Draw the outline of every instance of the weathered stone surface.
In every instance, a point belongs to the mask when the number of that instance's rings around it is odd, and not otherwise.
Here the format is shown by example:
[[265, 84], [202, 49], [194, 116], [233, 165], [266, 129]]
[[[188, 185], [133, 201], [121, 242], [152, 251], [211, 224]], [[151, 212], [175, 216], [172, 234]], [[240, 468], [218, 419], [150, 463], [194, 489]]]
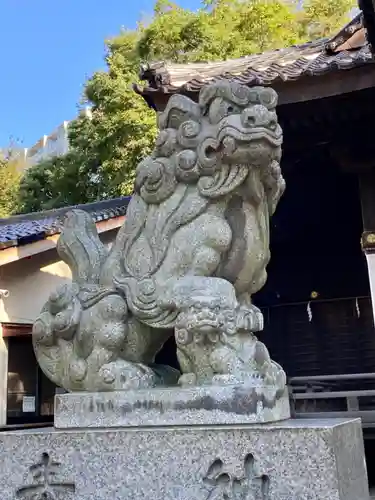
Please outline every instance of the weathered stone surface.
[[[324, 421], [289, 421], [270, 425], [184, 427], [102, 430], [53, 431], [0, 433], [0, 445], [2, 464], [0, 471], [1, 500], [28, 499], [33, 491], [35, 500], [46, 498], [57, 498], [63, 500], [193, 500], [245, 500], [369, 500], [369, 495], [364, 458], [361, 425], [359, 420], [345, 421], [332, 419]], [[43, 473], [38, 479], [34, 476], [39, 469]]]
[[[183, 386], [227, 385], [266, 386], [274, 389], [281, 398], [286, 384], [285, 372], [270, 357], [266, 348], [253, 334], [263, 329], [263, 314], [251, 303], [251, 296], [264, 285], [269, 257], [269, 221], [286, 186], [280, 168], [282, 132], [276, 116], [277, 94], [269, 88], [243, 86], [223, 80], [201, 90], [198, 104], [182, 95], [172, 96], [159, 119], [160, 132], [152, 155], [143, 160], [137, 168], [133, 197], [129, 205], [125, 222], [110, 253], [101, 243], [90, 216], [80, 211], [69, 212], [57, 247], [61, 257], [72, 269], [73, 284], [59, 288], [51, 297], [33, 328], [33, 338], [36, 355], [43, 371], [57, 384], [70, 391], [106, 391], [142, 389], [179, 383]], [[171, 369], [156, 370], [153, 364], [157, 353], [169, 337], [174, 334], [182, 376]]]
[[240, 424], [271, 422], [290, 418], [289, 398], [287, 388], [281, 397], [276, 397], [275, 390], [270, 387], [246, 388], [242, 386], [203, 386], [191, 388], [165, 388], [146, 390], [92, 393], [69, 393], [55, 396], [55, 428], [75, 428], [94, 427], [98, 428], [175, 425]]

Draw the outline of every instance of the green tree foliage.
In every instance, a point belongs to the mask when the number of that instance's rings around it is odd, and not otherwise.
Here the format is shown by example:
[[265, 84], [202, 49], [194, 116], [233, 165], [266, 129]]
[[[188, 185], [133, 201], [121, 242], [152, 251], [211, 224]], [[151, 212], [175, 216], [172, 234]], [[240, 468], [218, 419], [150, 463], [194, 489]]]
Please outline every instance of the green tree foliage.
[[18, 193], [21, 174], [20, 173], [19, 163], [16, 159], [0, 157], [0, 218], [8, 217], [17, 210]]
[[26, 170], [20, 182], [19, 194], [18, 211], [22, 213], [51, 209], [70, 204], [71, 200], [70, 195], [71, 191], [75, 196], [79, 197], [79, 193], [76, 187], [73, 188], [71, 184], [74, 180], [70, 178], [68, 174], [69, 158], [67, 156], [62, 158], [57, 158], [42, 162]]
[[348, 14], [352, 8], [356, 7], [358, 3], [351, 0], [331, 0], [327, 1], [317, 0], [304, 0], [304, 8], [297, 18], [299, 18], [301, 36], [311, 39], [328, 37], [343, 27], [348, 20]]
[[246, 55], [287, 46], [334, 33], [345, 24], [349, 10], [356, 4], [354, 0], [305, 0], [303, 10], [292, 0], [204, 0], [201, 9], [196, 12], [181, 8], [175, 3], [168, 0], [157, 0], [152, 19], [148, 22], [140, 23], [135, 31], [123, 31], [116, 37], [108, 41], [106, 59], [108, 71], [95, 73], [86, 83], [83, 103], [91, 105], [92, 118], [80, 116], [69, 126], [70, 153], [64, 157], [51, 160], [29, 169], [22, 182], [21, 189], [21, 211], [29, 211], [87, 202], [130, 193], [136, 164], [150, 151], [156, 132], [155, 113], [148, 109], [142, 98], [135, 94], [131, 86], [137, 81], [140, 64], [145, 61], [166, 60], [177, 62], [196, 62], [240, 57]]
[[135, 165], [150, 151], [156, 132], [155, 116], [147, 107], [141, 98], [135, 94], [132, 85], [137, 79], [140, 61], [136, 51], [137, 32], [124, 32], [118, 37], [107, 42], [108, 52], [106, 58], [109, 72], [97, 72], [86, 82], [84, 101], [92, 106], [91, 117], [81, 115], [69, 125], [69, 135], [70, 149], [68, 155], [45, 161], [27, 170], [21, 183], [20, 196], [20, 211], [27, 212], [83, 203], [128, 194], [132, 185]]

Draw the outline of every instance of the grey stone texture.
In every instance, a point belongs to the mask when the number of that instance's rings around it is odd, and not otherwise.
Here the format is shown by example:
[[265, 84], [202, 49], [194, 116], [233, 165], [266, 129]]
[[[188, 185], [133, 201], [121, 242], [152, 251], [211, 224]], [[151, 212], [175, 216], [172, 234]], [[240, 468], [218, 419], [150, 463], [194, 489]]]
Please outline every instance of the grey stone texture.
[[[33, 328], [33, 341], [37, 359], [46, 375], [68, 391], [128, 391], [180, 384], [184, 387], [214, 385], [247, 386], [253, 395], [263, 386], [275, 391], [274, 403], [283, 398], [286, 382], [284, 370], [271, 359], [267, 349], [253, 334], [263, 329], [263, 315], [250, 299], [266, 282], [266, 267], [269, 261], [269, 222], [284, 191], [285, 184], [280, 168], [282, 131], [276, 116], [277, 94], [271, 88], [243, 86], [227, 80], [208, 85], [201, 90], [198, 103], [183, 95], [174, 95], [158, 118], [160, 131], [153, 153], [138, 164], [133, 195], [128, 207], [125, 223], [109, 253], [101, 242], [91, 217], [83, 211], [76, 210], [68, 213], [57, 247], [59, 254], [72, 270], [72, 284], [61, 287], [51, 295]], [[182, 375], [170, 368], [154, 366], [155, 355], [171, 335], [175, 336]]]
[[39, 500], [55, 498], [59, 500], [224, 500], [369, 500], [369, 496], [363, 450], [361, 424], [359, 420], [340, 420], [329, 419], [320, 421], [292, 420], [273, 424], [233, 426], [167, 427], [130, 429], [58, 431], [53, 430], [0, 433], [0, 445], [2, 464], [0, 471], [1, 500], [13, 500], [17, 498]]
[[177, 425], [238, 424], [262, 423], [288, 419], [290, 415], [289, 395], [286, 388], [282, 397], [275, 398], [275, 391], [269, 387], [262, 387], [249, 391], [240, 386], [203, 386], [191, 388], [165, 388], [146, 390], [91, 393], [69, 393], [55, 396], [55, 427], [60, 429], [77, 428], [103, 428], [149, 426]]

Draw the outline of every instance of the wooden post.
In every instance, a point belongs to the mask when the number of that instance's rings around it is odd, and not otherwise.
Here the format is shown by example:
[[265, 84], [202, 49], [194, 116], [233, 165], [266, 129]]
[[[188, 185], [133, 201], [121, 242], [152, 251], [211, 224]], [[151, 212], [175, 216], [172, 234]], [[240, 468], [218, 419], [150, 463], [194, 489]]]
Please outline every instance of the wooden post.
[[7, 339], [3, 337], [3, 329], [0, 322], [0, 426], [5, 426], [7, 422], [7, 400], [8, 378], [8, 346]]

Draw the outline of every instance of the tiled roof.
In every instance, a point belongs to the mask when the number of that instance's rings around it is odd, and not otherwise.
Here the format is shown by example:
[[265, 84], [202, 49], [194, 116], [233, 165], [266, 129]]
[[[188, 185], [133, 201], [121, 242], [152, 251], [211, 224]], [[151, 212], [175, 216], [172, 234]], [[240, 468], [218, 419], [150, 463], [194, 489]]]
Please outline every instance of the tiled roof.
[[161, 62], [143, 65], [140, 77], [147, 82], [146, 88], [136, 87], [137, 92], [145, 96], [154, 92], [170, 93], [181, 92], [197, 92], [206, 83], [224, 79], [230, 79], [239, 83], [249, 85], [269, 85], [279, 81], [295, 81], [304, 76], [319, 76], [330, 72], [351, 69], [374, 61], [369, 44], [367, 43], [362, 13], [360, 13], [332, 39], [323, 39], [292, 47], [251, 55], [237, 59], [215, 62], [176, 64]]
[[67, 212], [73, 208], [84, 210], [90, 213], [94, 221], [98, 222], [125, 215], [130, 197], [122, 197], [115, 199], [80, 205], [42, 212], [38, 212], [30, 214], [15, 216], [5, 219], [0, 219], [0, 250], [5, 248], [19, 246], [34, 242], [59, 233], [62, 227], [64, 217]]

